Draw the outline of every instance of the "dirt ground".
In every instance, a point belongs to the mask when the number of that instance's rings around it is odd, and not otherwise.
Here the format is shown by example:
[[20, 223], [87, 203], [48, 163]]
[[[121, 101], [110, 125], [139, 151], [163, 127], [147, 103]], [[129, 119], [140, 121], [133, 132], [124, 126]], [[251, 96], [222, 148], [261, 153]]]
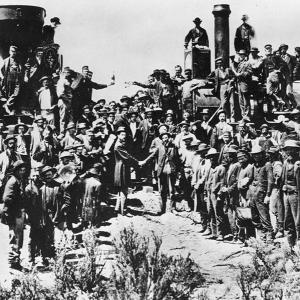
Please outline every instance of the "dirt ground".
[[[200, 225], [196, 224], [189, 218], [185, 216], [177, 214], [168, 213], [161, 216], [141, 215], [129, 216], [120, 216], [111, 218], [103, 224], [99, 231], [100, 239], [100, 249], [104, 251], [113, 249], [111, 242], [118, 234], [123, 227], [127, 227], [133, 224], [137, 231], [148, 236], [153, 231], [157, 235], [162, 237], [162, 250], [171, 255], [191, 256], [201, 267], [206, 280], [204, 290], [208, 295], [210, 299], [241, 299], [240, 292], [236, 284], [236, 277], [238, 273], [238, 264], [249, 264], [250, 260], [248, 249], [240, 245], [229, 242], [219, 242], [207, 239], [199, 233]], [[11, 271], [8, 267], [7, 261], [8, 245], [8, 235], [7, 226], [0, 224], [0, 237], [1, 241], [0, 252], [0, 285], [9, 285], [11, 278], [17, 273]], [[25, 228], [25, 237], [24, 246], [22, 252], [22, 263], [26, 264], [28, 253], [27, 249], [29, 228]], [[53, 283], [54, 275], [50, 273], [40, 273], [40, 279], [47, 285]], [[109, 263], [106, 272], [109, 273]]]

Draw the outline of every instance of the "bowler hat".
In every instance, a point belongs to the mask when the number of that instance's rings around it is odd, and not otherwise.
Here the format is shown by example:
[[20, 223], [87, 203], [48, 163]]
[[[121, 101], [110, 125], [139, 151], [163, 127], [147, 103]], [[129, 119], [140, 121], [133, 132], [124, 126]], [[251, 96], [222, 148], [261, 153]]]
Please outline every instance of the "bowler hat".
[[61, 24], [60, 21], [61, 20], [57, 17], [54, 17], [50, 19], [51, 24], [52, 23]]
[[272, 45], [270, 44], [266, 44], [264, 47], [265, 49], [272, 48]]
[[219, 156], [220, 153], [218, 152], [217, 151], [215, 148], [210, 148], [208, 151], [208, 152], [205, 157], [208, 158], [216, 156]]
[[250, 51], [251, 52], [260, 52], [258, 48], [256, 47], [252, 47]]
[[195, 23], [200, 23], [203, 21], [198, 17], [197, 17], [192, 21]]

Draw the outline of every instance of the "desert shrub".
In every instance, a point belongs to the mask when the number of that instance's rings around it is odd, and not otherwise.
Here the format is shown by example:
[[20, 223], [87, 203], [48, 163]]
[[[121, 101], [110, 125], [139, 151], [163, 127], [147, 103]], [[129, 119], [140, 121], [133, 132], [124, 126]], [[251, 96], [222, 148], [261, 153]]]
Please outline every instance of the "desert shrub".
[[188, 299], [195, 289], [203, 284], [204, 280], [199, 267], [189, 256], [185, 258], [178, 256], [168, 256], [161, 252], [162, 239], [153, 234], [150, 238], [141, 235], [134, 230], [133, 226], [122, 230], [119, 239], [115, 241], [115, 245], [117, 253], [117, 260], [115, 266], [113, 275], [110, 282], [109, 293], [111, 299], [117, 299], [121, 300], [129, 299], [152, 300], [175, 299]]

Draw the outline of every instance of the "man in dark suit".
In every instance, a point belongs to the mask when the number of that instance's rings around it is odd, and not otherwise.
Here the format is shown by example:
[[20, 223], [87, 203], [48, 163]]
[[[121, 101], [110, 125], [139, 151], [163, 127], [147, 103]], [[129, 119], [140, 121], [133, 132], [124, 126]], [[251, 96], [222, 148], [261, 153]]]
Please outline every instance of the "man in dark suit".
[[58, 17], [54, 17], [50, 19], [51, 24], [50, 25], [46, 25], [43, 27], [42, 40], [42, 44], [45, 45], [53, 44], [54, 42], [55, 29], [56, 29], [58, 25], [61, 25], [60, 20]]
[[243, 24], [237, 28], [235, 36], [234, 43], [235, 51], [238, 52], [243, 49], [244, 50], [246, 50], [247, 54], [249, 54], [251, 47], [251, 38], [253, 38], [255, 34], [254, 31], [253, 27], [248, 24], [247, 25], [248, 17], [247, 15], [243, 15], [241, 19], [243, 22]]
[[189, 31], [190, 32], [186, 35], [185, 40], [184, 47], [187, 49], [189, 43], [192, 39], [192, 45], [194, 46], [196, 45], [200, 46], [204, 46], [209, 47], [209, 42], [207, 33], [205, 29], [200, 26], [202, 20], [198, 17], [193, 20], [195, 27]]
[[90, 71], [88, 66], [83, 66], [82, 69], [82, 73], [77, 73], [75, 78], [71, 85], [71, 87], [73, 91], [73, 95], [72, 106], [74, 116], [74, 120], [76, 123], [81, 114], [82, 110], [85, 105], [91, 105], [92, 89], [97, 89], [95, 90], [106, 88], [111, 85], [114, 85], [114, 78], [112, 78], [111, 82], [108, 84], [101, 84], [93, 82], [89, 76], [88, 76]]

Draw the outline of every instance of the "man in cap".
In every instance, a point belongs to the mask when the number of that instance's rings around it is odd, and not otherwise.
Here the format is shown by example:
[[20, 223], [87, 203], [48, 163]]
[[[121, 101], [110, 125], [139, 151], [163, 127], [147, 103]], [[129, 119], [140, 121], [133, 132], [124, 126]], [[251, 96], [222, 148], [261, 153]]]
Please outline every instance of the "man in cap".
[[3, 106], [8, 114], [14, 113], [15, 110], [18, 109], [18, 102], [20, 95], [21, 88], [23, 84], [23, 67], [19, 60], [18, 55], [18, 48], [12, 45], [9, 49], [9, 57], [5, 58], [3, 62], [1, 69], [0, 68], [2, 80], [1, 81], [1, 90], [0, 97], [5, 104]]
[[91, 128], [92, 126], [92, 124], [95, 120], [95, 116], [93, 114], [89, 105], [85, 105], [82, 110], [82, 113], [79, 119], [78, 118], [78, 123], [85, 123], [88, 128]]
[[20, 263], [20, 251], [23, 245], [23, 237], [25, 214], [25, 209], [24, 209], [26, 201], [25, 194], [25, 190], [26, 184], [28, 177], [28, 170], [25, 163], [21, 160], [17, 160], [13, 165], [13, 174], [8, 180], [5, 186], [3, 196], [4, 207], [3, 210], [2, 222], [8, 225], [9, 229], [9, 248], [8, 259], [10, 267], [18, 270], [22, 270], [22, 267]]
[[235, 137], [234, 139], [231, 131], [225, 131], [223, 134], [223, 140], [222, 145], [220, 149], [219, 163], [222, 163], [224, 156], [224, 155], [227, 151], [232, 145], [236, 145]]
[[209, 47], [209, 42], [207, 33], [205, 29], [200, 26], [202, 22], [202, 20], [198, 17], [196, 17], [193, 21], [195, 25], [195, 27], [189, 31], [185, 38], [184, 45], [185, 49], [187, 49], [189, 42], [192, 41], [192, 46], [197, 46], [195, 45]]
[[235, 51], [238, 52], [242, 49], [246, 50], [247, 54], [249, 53], [251, 46], [251, 39], [253, 39], [255, 35], [254, 28], [247, 23], [248, 19], [249, 19], [247, 15], [242, 15], [241, 19], [243, 23], [236, 30], [236, 32], [234, 42]]
[[249, 194], [250, 204], [252, 216], [252, 220], [255, 227], [263, 234], [262, 238], [266, 238], [269, 240], [273, 238], [273, 229], [270, 221], [269, 208], [268, 206], [269, 204], [273, 186], [273, 173], [272, 166], [270, 162], [266, 162], [266, 157], [265, 152], [263, 148], [257, 145], [253, 147], [251, 153], [254, 160], [253, 176], [253, 180], [249, 187]]
[[54, 43], [54, 39], [55, 31], [58, 25], [61, 25], [60, 19], [58, 17], [54, 17], [50, 19], [50, 25], [46, 25], [43, 27], [42, 40], [43, 45], [47, 45], [52, 44]]
[[186, 145], [183, 139], [189, 137], [191, 138], [191, 141], [195, 141], [197, 140], [195, 135], [194, 134], [190, 132], [190, 124], [184, 121], [179, 124], [180, 129], [180, 133], [177, 134], [174, 140], [174, 144], [177, 146], [180, 156], [184, 150], [185, 148], [186, 150]]
[[235, 135], [235, 139], [238, 146], [241, 147], [246, 144], [248, 149], [251, 149], [253, 140], [255, 139], [257, 135], [255, 129], [250, 125], [254, 123], [249, 124], [249, 123], [242, 119], [238, 124], [238, 131]]
[[272, 146], [277, 146], [277, 144], [275, 140], [272, 137], [269, 131], [271, 130], [267, 124], [262, 124], [260, 128], [261, 130], [261, 135], [255, 139], [254, 144], [256, 144], [263, 148], [265, 151], [269, 149]]
[[239, 56], [239, 60], [235, 68], [232, 69], [236, 77], [237, 81], [237, 86], [239, 98], [239, 104], [241, 111], [242, 118], [243, 117], [250, 117], [250, 93], [249, 86], [251, 82], [252, 78], [252, 69], [250, 64], [247, 60], [247, 54], [246, 50], [242, 49], [241, 49], [237, 52]]
[[298, 142], [294, 140], [286, 140], [283, 149], [286, 155], [286, 159], [283, 164], [282, 177], [281, 181], [282, 185], [283, 196], [284, 204], [284, 228], [287, 232], [287, 236], [288, 242], [291, 248], [297, 243], [298, 245], [300, 238], [299, 209], [300, 182], [300, 166], [299, 155], [300, 147]]

